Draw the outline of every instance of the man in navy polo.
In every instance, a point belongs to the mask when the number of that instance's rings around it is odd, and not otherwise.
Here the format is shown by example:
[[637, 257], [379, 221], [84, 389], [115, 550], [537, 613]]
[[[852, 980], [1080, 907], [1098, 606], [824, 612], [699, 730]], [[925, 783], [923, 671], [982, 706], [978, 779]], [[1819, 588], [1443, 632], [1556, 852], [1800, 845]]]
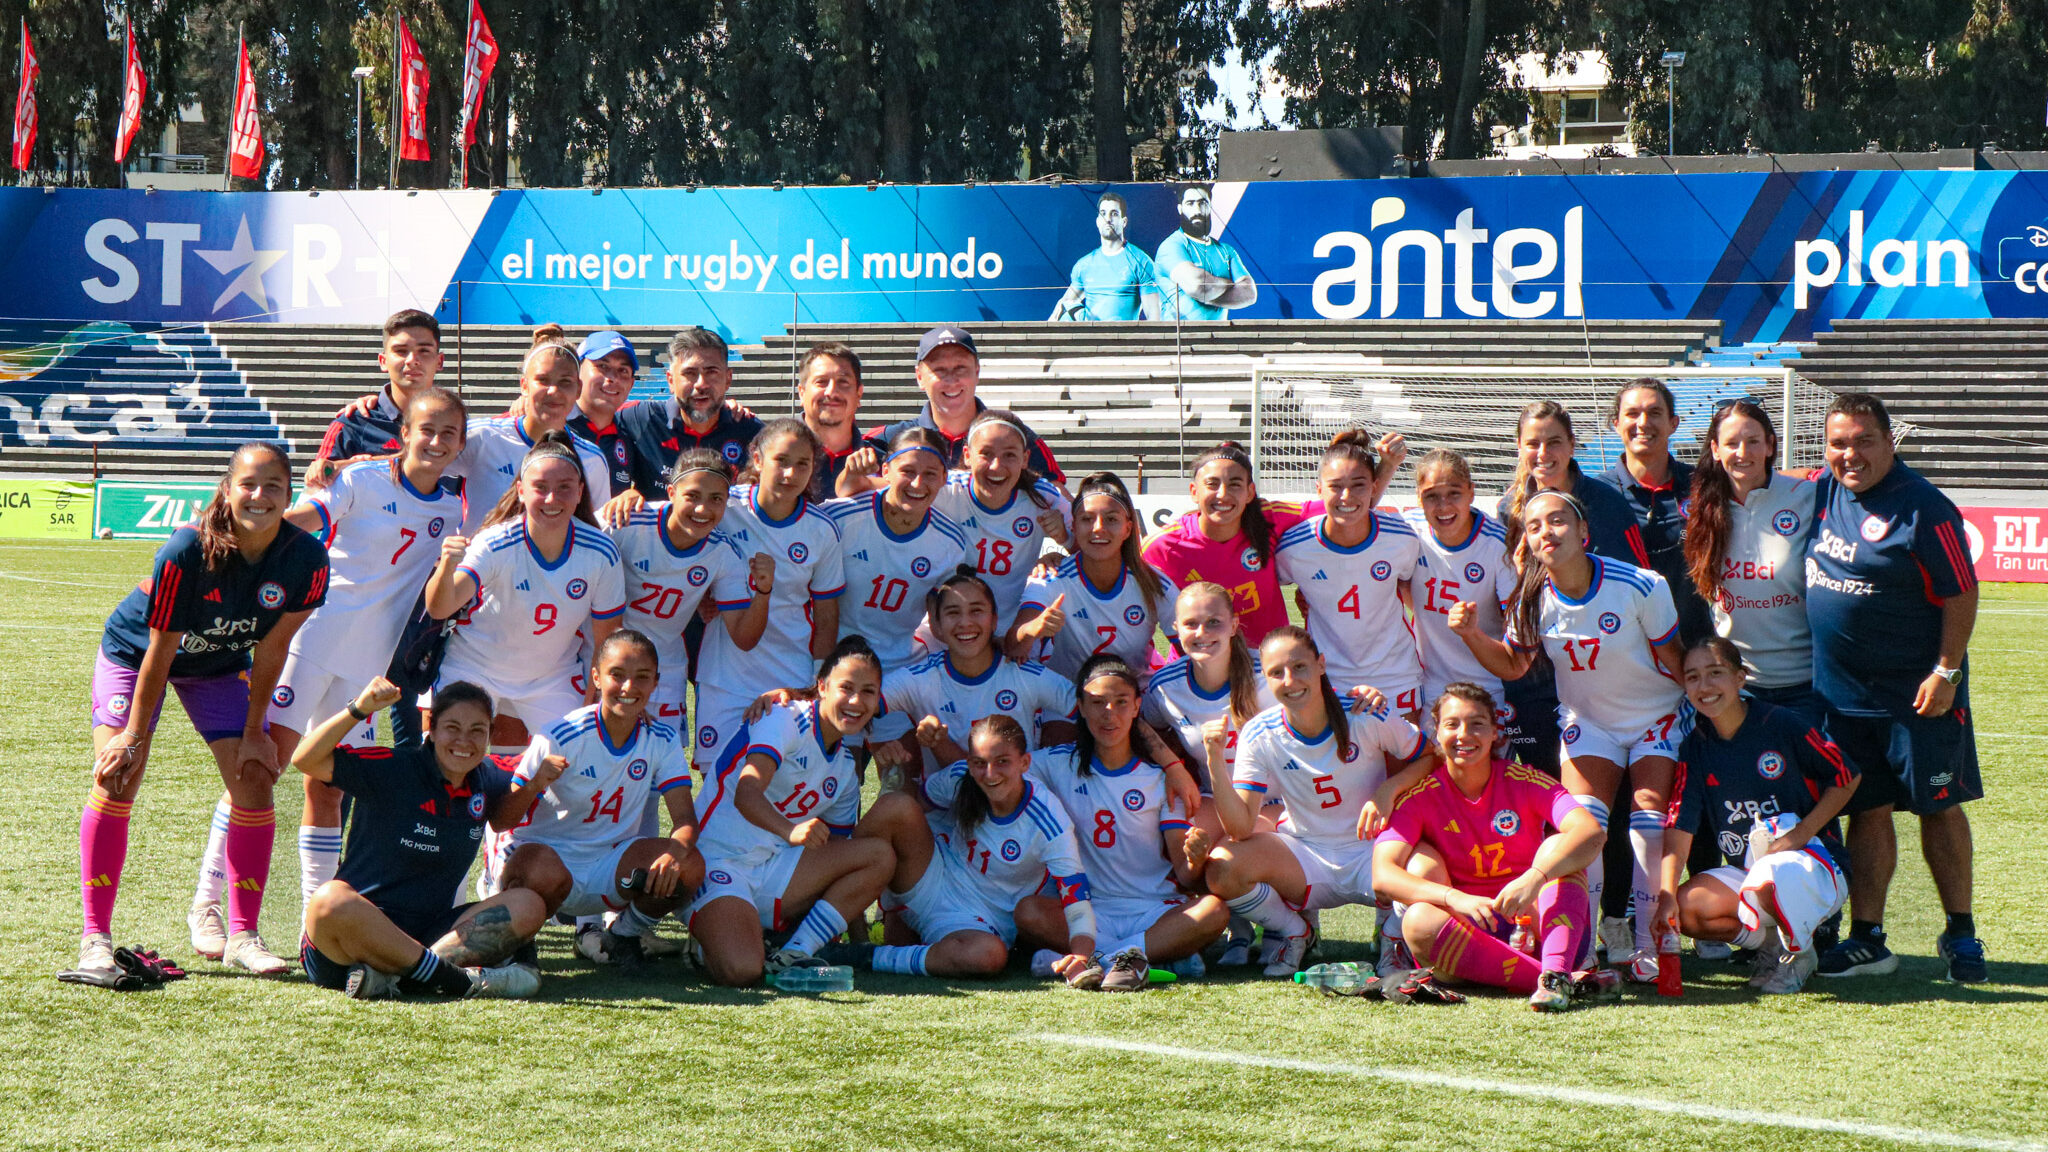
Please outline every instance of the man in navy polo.
[[[973, 337], [958, 325], [942, 325], [931, 329], [922, 337], [917, 352], [916, 379], [929, 400], [915, 419], [896, 422], [872, 431], [867, 438], [885, 445], [909, 427], [920, 426], [938, 431], [949, 445], [947, 467], [962, 468], [962, 454], [969, 425], [987, 406], [976, 397], [979, 374], [978, 355]], [[1066, 478], [1044, 442], [1026, 426], [1029, 466], [1050, 481], [1065, 488]], [[879, 458], [869, 463], [857, 452], [847, 465], [849, 469], [867, 465], [867, 471], [879, 466]]]
[[443, 363], [438, 322], [432, 315], [414, 308], [393, 313], [383, 324], [378, 364], [388, 381], [376, 394], [357, 400], [334, 417], [305, 478], [307, 487], [324, 488], [341, 467], [360, 458], [394, 455], [400, 450], [400, 425], [405, 407], [413, 397], [432, 386]]
[[1967, 650], [1980, 598], [1963, 519], [1952, 501], [1895, 457], [1888, 414], [1878, 398], [1850, 392], [1833, 400], [1825, 426], [1828, 474], [1820, 480], [1820, 518], [1806, 558], [1807, 610], [1814, 642], [1814, 690], [1826, 705], [1825, 734], [1865, 771], [1862, 785], [1849, 803], [1850, 933], [1820, 960], [1823, 976], [1889, 973], [1898, 965], [1881, 928], [1885, 899], [1898, 860], [1892, 813], [1900, 807], [1920, 818], [1922, 848], [1948, 919], [1936, 946], [1954, 982], [1985, 980], [1984, 948], [1971, 917], [1973, 874], [1972, 832], [1961, 804], [1983, 795], [1969, 704]]
[[678, 332], [669, 342], [666, 375], [671, 395], [660, 402], [632, 402], [617, 411], [616, 422], [622, 435], [629, 439], [634, 488], [647, 500], [665, 499], [664, 474], [684, 450], [702, 447], [720, 452], [736, 469], [743, 466], [747, 450], [764, 423], [756, 416], [725, 402], [732, 379], [727, 343], [716, 333], [697, 326]]

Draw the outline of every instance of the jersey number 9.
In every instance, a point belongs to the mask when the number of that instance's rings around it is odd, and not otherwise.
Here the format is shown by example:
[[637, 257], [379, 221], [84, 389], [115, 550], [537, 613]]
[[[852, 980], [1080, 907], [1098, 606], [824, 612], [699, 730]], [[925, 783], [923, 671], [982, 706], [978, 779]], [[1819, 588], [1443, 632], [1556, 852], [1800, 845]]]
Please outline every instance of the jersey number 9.
[[536, 604], [534, 611], [534, 635], [540, 635], [549, 631], [556, 625], [558, 613], [557, 607], [551, 603]]

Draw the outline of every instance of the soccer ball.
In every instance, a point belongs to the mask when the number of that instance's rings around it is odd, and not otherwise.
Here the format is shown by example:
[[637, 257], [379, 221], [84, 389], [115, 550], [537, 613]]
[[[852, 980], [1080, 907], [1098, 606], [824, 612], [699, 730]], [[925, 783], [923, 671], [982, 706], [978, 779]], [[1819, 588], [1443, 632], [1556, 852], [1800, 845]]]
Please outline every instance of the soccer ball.
[[109, 540], [113, 538], [113, 533], [111, 527], [102, 527], [98, 532], [98, 538], [102, 540]]

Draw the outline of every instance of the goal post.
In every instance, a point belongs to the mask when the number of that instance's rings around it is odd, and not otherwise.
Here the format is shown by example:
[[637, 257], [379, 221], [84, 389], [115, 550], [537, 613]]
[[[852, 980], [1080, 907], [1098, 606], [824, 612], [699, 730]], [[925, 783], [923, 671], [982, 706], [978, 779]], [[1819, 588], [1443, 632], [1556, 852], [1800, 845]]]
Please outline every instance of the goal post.
[[1523, 406], [1542, 399], [1559, 402], [1572, 417], [1581, 467], [1596, 472], [1620, 456], [1620, 443], [1607, 418], [1616, 392], [1633, 380], [1652, 378], [1666, 383], [1677, 401], [1679, 424], [1670, 441], [1674, 456], [1689, 462], [1697, 459], [1705, 429], [1719, 402], [1744, 397], [1755, 399], [1770, 415], [1779, 433], [1780, 467], [1791, 469], [1820, 465], [1825, 413], [1833, 395], [1782, 365], [1537, 367], [1372, 365], [1337, 359], [1322, 364], [1305, 358], [1253, 366], [1250, 448], [1261, 486], [1274, 493], [1312, 491], [1322, 454], [1332, 436], [1357, 426], [1377, 434], [1397, 432], [1406, 437], [1411, 461], [1432, 447], [1455, 449], [1469, 461], [1477, 487], [1499, 492], [1512, 482], [1516, 423]]

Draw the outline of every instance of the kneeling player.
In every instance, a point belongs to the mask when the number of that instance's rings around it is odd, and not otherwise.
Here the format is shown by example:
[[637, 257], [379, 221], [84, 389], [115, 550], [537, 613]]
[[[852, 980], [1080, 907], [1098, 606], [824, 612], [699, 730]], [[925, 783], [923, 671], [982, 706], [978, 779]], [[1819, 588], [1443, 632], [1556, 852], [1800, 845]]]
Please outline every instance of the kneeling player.
[[435, 693], [432, 727], [424, 744], [411, 748], [336, 748], [340, 740], [375, 712], [399, 701], [400, 689], [377, 677], [347, 707], [314, 727], [297, 747], [291, 763], [310, 779], [333, 785], [351, 798], [354, 804], [337, 875], [314, 892], [306, 907], [300, 960], [310, 981], [364, 999], [407, 993], [525, 997], [539, 990], [538, 974], [530, 966], [503, 963], [539, 930], [547, 911], [539, 894], [512, 887], [482, 902], [450, 906], [474, 860], [485, 822], [502, 829], [518, 821], [525, 799], [503, 770], [485, 762], [494, 708], [486, 692], [464, 681], [446, 684]]
[[[845, 930], [880, 893], [894, 864], [885, 842], [853, 835], [861, 785], [854, 756], [880, 704], [881, 665], [873, 650], [858, 636], [843, 637], [821, 663], [814, 699], [771, 705], [758, 721], [743, 724], [718, 758], [716, 791], [705, 807], [703, 825], [704, 879], [689, 913], [690, 934], [707, 974], [720, 985], [743, 986], [792, 968], [824, 966], [814, 953]], [[797, 926], [782, 947], [767, 955], [762, 931], [782, 931], [793, 920]]]
[[[1683, 663], [1685, 692], [1701, 719], [1680, 746], [1673, 827], [1667, 832], [1658, 915], [1661, 924], [1675, 915], [1682, 931], [1698, 940], [1717, 940], [1757, 951], [1751, 986], [1770, 994], [1797, 993], [1819, 962], [1810, 934], [1844, 905], [1848, 892], [1830, 827], [1862, 779], [1840, 750], [1794, 711], [1742, 697], [1746, 676], [1737, 650], [1727, 638], [1713, 636], [1688, 650]], [[1697, 832], [1713, 835], [1726, 863], [1677, 884]]]
[[[924, 805], [906, 791], [883, 793], [861, 823], [861, 833], [886, 838], [896, 852], [888, 890], [900, 899], [905, 921], [923, 943], [911, 946], [855, 945], [844, 958], [857, 966], [901, 974], [989, 977], [1002, 973], [1017, 937], [1016, 910], [1050, 875], [1064, 910], [1069, 954], [1056, 959], [1052, 969], [1074, 987], [1094, 989], [1103, 984], [1103, 967], [1094, 959], [1096, 927], [1088, 880], [1064, 809], [1027, 777], [1032, 761], [1025, 732], [1013, 717], [995, 713], [972, 723], [966, 760], [927, 776], [920, 786]], [[924, 804], [945, 812], [935, 834]]]
[[[1496, 703], [1489, 691], [1468, 682], [1450, 683], [1432, 705], [1432, 719], [1444, 762], [1396, 800], [1385, 829], [1375, 840], [1373, 882], [1377, 895], [1406, 905], [1400, 930], [1412, 955], [1442, 978], [1492, 985], [1530, 995], [1532, 1009], [1562, 1011], [1575, 997], [1619, 986], [1614, 973], [1590, 973], [1576, 981], [1571, 970], [1584, 946], [1592, 914], [1582, 869], [1600, 854], [1603, 835], [1596, 819], [1551, 778], [1538, 770], [1496, 758]], [[1532, 919], [1537, 958], [1508, 943], [1516, 921]]]
[[[548, 760], [559, 756], [568, 766], [539, 792], [528, 816], [492, 847], [492, 874], [500, 887], [528, 887], [545, 897], [548, 912], [579, 916], [618, 912], [606, 934], [603, 951], [612, 962], [635, 963], [640, 957], [640, 936], [679, 904], [701, 878], [702, 862], [696, 850], [697, 820], [691, 796], [687, 746], [675, 728], [651, 719], [646, 713], [660, 675], [654, 644], [640, 632], [620, 628], [599, 644], [593, 663], [599, 702], [572, 712], [530, 744], [513, 777], [523, 788], [536, 786]], [[653, 795], [660, 795], [668, 808], [672, 829], [669, 837], [640, 837], [642, 815]]]

